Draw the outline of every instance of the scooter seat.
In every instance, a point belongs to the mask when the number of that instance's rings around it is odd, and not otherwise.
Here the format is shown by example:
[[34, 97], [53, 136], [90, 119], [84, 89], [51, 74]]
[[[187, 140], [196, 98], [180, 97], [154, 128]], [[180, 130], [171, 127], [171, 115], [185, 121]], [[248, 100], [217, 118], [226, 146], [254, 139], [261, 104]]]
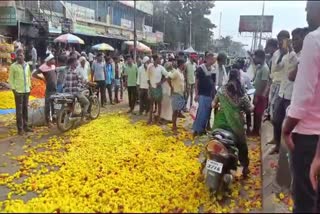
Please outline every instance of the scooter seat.
[[224, 144], [228, 146], [235, 146], [236, 142], [236, 139], [233, 133], [229, 131], [222, 129], [215, 129], [214, 131], [213, 129], [212, 135], [214, 138], [218, 140]]

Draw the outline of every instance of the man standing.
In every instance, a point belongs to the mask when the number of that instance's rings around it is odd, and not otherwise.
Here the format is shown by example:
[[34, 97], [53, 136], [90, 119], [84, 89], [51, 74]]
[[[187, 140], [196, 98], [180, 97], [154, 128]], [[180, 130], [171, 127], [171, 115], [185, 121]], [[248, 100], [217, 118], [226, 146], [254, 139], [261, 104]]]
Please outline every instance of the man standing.
[[86, 57], [81, 56], [79, 59], [80, 64], [79, 64], [77, 68], [78, 72], [82, 75], [83, 79], [87, 81], [89, 80], [89, 73], [86, 66], [86, 62], [87, 62], [85, 58]]
[[272, 60], [274, 52], [278, 50], [278, 40], [276, 39], [271, 39], [267, 40], [265, 49], [266, 57], [266, 63], [268, 66], [271, 71], [272, 65]]
[[260, 134], [260, 130], [262, 119], [263, 114], [267, 105], [267, 94], [269, 78], [269, 69], [265, 62], [265, 54], [263, 50], [257, 50], [256, 52], [255, 50], [253, 61], [256, 67], [256, 73], [254, 83], [255, 91], [253, 103], [255, 107], [254, 110], [254, 119], [253, 134], [257, 136], [261, 135]]
[[211, 105], [213, 99], [215, 95], [215, 91], [216, 74], [212, 72], [212, 67], [216, 61], [215, 55], [212, 53], [206, 53], [205, 63], [199, 66], [196, 71], [195, 94], [195, 101], [199, 103], [197, 114], [195, 120], [193, 124], [193, 136], [199, 135], [205, 133], [206, 126], [210, 120], [210, 116], [212, 108]]
[[[35, 78], [43, 81], [46, 83], [45, 100], [45, 116], [46, 122], [50, 129], [53, 125], [50, 121], [50, 96], [56, 93], [57, 89], [57, 75], [54, 56], [50, 54], [45, 58], [45, 63], [40, 66], [38, 70], [37, 70], [31, 75]], [[44, 78], [38, 75], [41, 73], [44, 77]]]
[[37, 61], [37, 50], [35, 48], [33, 43], [31, 43], [31, 46], [32, 50], [31, 48], [32, 62], [32, 70], [34, 71], [36, 69]]
[[30, 67], [24, 60], [23, 49], [16, 49], [16, 62], [11, 65], [9, 71], [9, 84], [14, 94], [15, 99], [16, 111], [16, 123], [19, 135], [23, 135], [24, 132], [33, 132], [28, 126], [28, 103], [31, 86], [31, 74]]
[[119, 89], [121, 86], [121, 80], [122, 72], [120, 64], [119, 57], [114, 57], [114, 71], [115, 79], [114, 84], [115, 90], [114, 94], [115, 93], [114, 99], [116, 103], [119, 103], [120, 102], [119, 97]]
[[128, 92], [129, 106], [130, 109], [129, 109], [128, 113], [132, 113], [136, 104], [137, 96], [137, 76], [138, 70], [137, 65], [133, 63], [133, 60], [130, 54], [128, 57], [127, 55], [127, 63], [125, 67], [124, 68], [125, 84], [127, 88]]
[[289, 44], [288, 50], [288, 54], [283, 57], [284, 65], [285, 75], [282, 77], [278, 96], [275, 101], [274, 106], [274, 110], [273, 114], [274, 116], [273, 120], [274, 134], [274, 140], [276, 145], [270, 154], [274, 154], [279, 152], [281, 139], [281, 134], [282, 124], [285, 117], [287, 107], [290, 105], [294, 82], [289, 80], [289, 73], [297, 69], [300, 53], [305, 35], [306, 35], [306, 31], [302, 28], [298, 28], [292, 31], [293, 46], [294, 52]]
[[186, 106], [190, 95], [190, 109], [193, 103], [193, 96], [195, 80], [195, 74], [197, 63], [196, 65], [197, 59], [193, 56], [192, 58], [190, 54], [190, 59], [188, 63], [187, 61], [186, 68], [186, 102]]
[[148, 91], [149, 87], [148, 82], [148, 75], [147, 70], [150, 59], [149, 57], [145, 56], [142, 61], [143, 64], [139, 67], [138, 72], [137, 84], [139, 87], [140, 105], [139, 114], [142, 115], [145, 110], [146, 115], [149, 111], [149, 106]]
[[290, 36], [289, 32], [285, 30], [281, 30], [277, 36], [278, 43], [279, 45], [279, 50], [275, 51], [272, 57], [271, 68], [271, 73], [270, 78], [271, 76], [272, 83], [270, 87], [269, 96], [268, 100], [269, 104], [268, 113], [269, 111], [271, 121], [273, 121], [274, 104], [275, 100], [277, 97], [279, 92], [281, 80], [282, 80], [284, 75], [285, 75], [285, 70], [283, 57], [288, 53], [288, 43]]
[[222, 85], [225, 85], [228, 81], [228, 76], [226, 72], [225, 66], [227, 58], [226, 54], [222, 53], [219, 53], [217, 57], [218, 69], [217, 67], [216, 74], [216, 87], [217, 85], [219, 89]]
[[119, 57], [120, 61], [119, 63], [120, 75], [121, 73], [120, 78], [120, 101], [124, 100], [123, 99], [124, 83], [124, 77], [123, 73], [124, 67], [124, 60], [123, 56], [121, 56]]
[[169, 72], [168, 75], [168, 81], [171, 87], [171, 94], [172, 104], [171, 104], [173, 112], [172, 116], [172, 120], [173, 124], [172, 129], [174, 133], [177, 133], [177, 119], [179, 114], [183, 109], [185, 105], [185, 100], [183, 94], [184, 94], [185, 84], [184, 74], [185, 70], [185, 61], [182, 59], [178, 59], [177, 62], [177, 69], [174, 69], [173, 72]]
[[162, 85], [164, 82], [167, 75], [167, 72], [164, 67], [160, 64], [161, 62], [161, 56], [157, 54], [153, 55], [153, 63], [149, 65], [147, 70], [148, 74], [148, 81], [150, 93], [150, 104], [149, 117], [148, 124], [151, 124], [153, 120], [153, 107], [155, 102], [156, 107], [158, 111], [158, 114], [155, 120], [156, 123], [160, 120], [161, 112], [162, 92]]
[[114, 78], [114, 73], [113, 71], [114, 67], [112, 63], [112, 58], [108, 56], [106, 58], [106, 87], [107, 89], [110, 102], [111, 105], [113, 105], [112, 96], [112, 86]]
[[88, 60], [90, 64], [90, 68], [91, 67], [94, 60], [94, 56], [95, 57], [93, 53], [89, 52], [88, 56]]
[[320, 133], [320, 45], [320, 1], [308, 1], [306, 9], [307, 15], [307, 21], [311, 32], [304, 38], [297, 74], [294, 85], [291, 102], [287, 114], [282, 130], [286, 144], [291, 152], [291, 162], [293, 181], [292, 185], [294, 206], [293, 213], [315, 213], [320, 212], [320, 188], [319, 183], [316, 191], [312, 188], [312, 184], [309, 179], [310, 167], [316, 151]]
[[105, 83], [106, 77], [106, 67], [104, 61], [103, 63], [103, 58], [102, 53], [99, 53], [98, 52], [96, 61], [93, 62], [92, 66], [91, 77], [91, 81], [93, 81], [93, 80], [97, 83], [98, 93], [98, 98], [100, 93], [101, 95], [101, 105], [103, 108], [106, 102], [106, 81]]

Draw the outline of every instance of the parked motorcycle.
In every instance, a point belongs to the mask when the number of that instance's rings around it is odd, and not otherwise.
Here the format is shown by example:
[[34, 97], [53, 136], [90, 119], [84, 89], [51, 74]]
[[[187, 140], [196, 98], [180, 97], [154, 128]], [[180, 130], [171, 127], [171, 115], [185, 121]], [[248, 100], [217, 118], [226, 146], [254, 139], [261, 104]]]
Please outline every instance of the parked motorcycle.
[[[80, 121], [83, 116], [82, 112], [82, 108], [77, 96], [69, 93], [56, 93], [50, 97], [51, 108], [50, 113], [50, 120], [56, 120], [57, 126], [60, 131], [64, 132], [70, 130], [74, 125], [76, 121]], [[93, 120], [99, 116], [100, 112], [100, 103], [97, 95], [96, 84], [88, 82], [85, 88], [82, 92], [88, 99], [90, 103], [89, 109], [88, 110], [89, 118]]]
[[219, 192], [224, 192], [231, 183], [233, 179], [231, 172], [231, 170], [237, 170], [238, 162], [238, 150], [236, 146], [236, 140], [234, 135], [230, 132], [226, 130], [220, 129], [215, 129], [212, 133], [212, 139], [206, 144], [205, 149], [205, 158], [202, 164], [202, 169], [204, 169], [205, 179], [206, 184], [213, 195]]

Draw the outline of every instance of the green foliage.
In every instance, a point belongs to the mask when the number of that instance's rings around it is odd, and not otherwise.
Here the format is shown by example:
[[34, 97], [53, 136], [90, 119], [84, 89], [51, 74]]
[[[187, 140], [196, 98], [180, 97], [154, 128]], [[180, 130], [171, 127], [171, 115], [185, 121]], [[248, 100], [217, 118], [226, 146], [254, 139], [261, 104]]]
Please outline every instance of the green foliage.
[[165, 2], [161, 1], [154, 1], [154, 21], [153, 26], [155, 30], [165, 31], [164, 40], [171, 45], [171, 48], [177, 48], [177, 43], [179, 42], [184, 43], [186, 48], [189, 46], [190, 18], [192, 23], [191, 27], [192, 31], [192, 46], [197, 50], [201, 51], [208, 50], [209, 46], [212, 41], [213, 32], [211, 30], [216, 27], [209, 19], [204, 16], [211, 14], [211, 10], [214, 6], [214, 1], [169, 1]]

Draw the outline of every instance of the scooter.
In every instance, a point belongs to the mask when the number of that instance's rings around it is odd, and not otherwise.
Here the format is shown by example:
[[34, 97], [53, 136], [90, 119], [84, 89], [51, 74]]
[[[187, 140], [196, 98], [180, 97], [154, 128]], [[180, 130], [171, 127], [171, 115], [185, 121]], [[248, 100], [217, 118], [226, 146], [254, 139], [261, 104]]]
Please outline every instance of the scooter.
[[233, 179], [232, 175], [231, 170], [237, 170], [239, 157], [238, 156], [238, 149], [237, 149], [235, 136], [230, 132], [226, 130], [220, 129], [215, 129], [212, 133], [212, 139], [206, 144], [205, 149], [205, 157], [202, 163], [202, 169], [205, 176], [205, 182], [211, 193], [213, 195], [219, 192], [223, 192], [227, 190], [228, 186], [232, 183]]

